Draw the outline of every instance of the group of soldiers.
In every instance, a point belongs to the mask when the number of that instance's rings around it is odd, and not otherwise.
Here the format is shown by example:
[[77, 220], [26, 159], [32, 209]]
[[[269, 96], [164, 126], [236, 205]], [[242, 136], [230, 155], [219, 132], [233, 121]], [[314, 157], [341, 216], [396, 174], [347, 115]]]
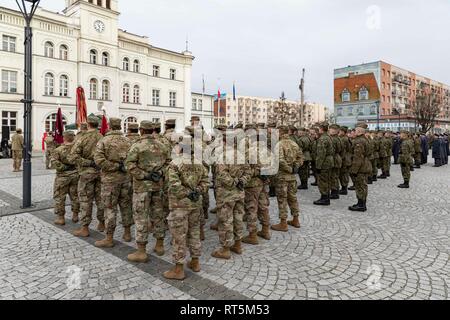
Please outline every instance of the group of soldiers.
[[[209, 135], [202, 129], [199, 117], [192, 117], [191, 124], [182, 134], [175, 133], [175, 121], [167, 120], [162, 135], [161, 124], [147, 121], [129, 125], [124, 136], [120, 118], [109, 118], [109, 130], [104, 137], [99, 132], [99, 119], [91, 115], [76, 134], [71, 131], [64, 132], [64, 144], [48, 150], [50, 162], [47, 166], [56, 169], [54, 192], [56, 225], [65, 225], [65, 202], [68, 195], [71, 201], [72, 221], [81, 225], [73, 234], [78, 237], [89, 237], [94, 203], [98, 222], [97, 230], [105, 233], [105, 238], [95, 243], [96, 247], [109, 248], [114, 246], [114, 236], [119, 212], [124, 231], [123, 241], [132, 241], [131, 228], [134, 224], [137, 250], [128, 256], [129, 262], [148, 263], [147, 245], [151, 233], [155, 239], [154, 253], [164, 255], [164, 242], [168, 229], [171, 236], [172, 255], [175, 266], [163, 274], [166, 278], [180, 280], [185, 278], [184, 266], [188, 249], [191, 258], [187, 265], [194, 272], [200, 272], [201, 241], [205, 239], [204, 228], [210, 213], [216, 213], [216, 220], [210, 228], [217, 231], [220, 245], [211, 255], [218, 259], [230, 259], [233, 254], [243, 254], [243, 244], [258, 245], [261, 238], [271, 240], [271, 231], [288, 232], [289, 227], [300, 228], [300, 213], [297, 190], [307, 190], [311, 174], [315, 179], [313, 186], [318, 186], [321, 197], [314, 205], [329, 206], [332, 201], [348, 194], [348, 190], [355, 190], [358, 202], [348, 210], [367, 212], [368, 184], [389, 177], [394, 138], [391, 132], [367, 131], [367, 124], [361, 123], [354, 129], [321, 123], [309, 129], [272, 124], [240, 124], [230, 129], [223, 125], [216, 126], [214, 134]], [[410, 172], [416, 152], [413, 138], [406, 132], [401, 132], [400, 161], [404, 181], [400, 188], [409, 188]], [[271, 226], [269, 214], [270, 197], [277, 197], [279, 223]], [[209, 189], [213, 187], [216, 208], [209, 210]], [[296, 184], [299, 176], [301, 185]], [[290, 211], [292, 218], [288, 221]]]

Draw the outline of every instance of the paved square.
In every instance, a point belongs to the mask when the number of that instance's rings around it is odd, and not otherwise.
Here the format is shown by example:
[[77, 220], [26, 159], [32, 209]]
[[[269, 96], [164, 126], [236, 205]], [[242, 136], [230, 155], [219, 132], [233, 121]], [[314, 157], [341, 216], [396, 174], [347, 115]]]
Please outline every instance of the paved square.
[[[335, 202], [329, 207], [315, 207], [311, 203], [319, 197], [316, 189], [298, 193], [302, 212], [302, 228], [298, 230], [290, 229], [289, 233], [274, 233], [271, 241], [265, 241], [258, 246], [245, 246], [243, 256], [234, 255], [231, 261], [219, 261], [209, 256], [218, 243], [217, 234], [208, 228], [203, 246], [202, 271], [195, 275], [188, 273], [188, 279], [177, 283], [166, 280], [161, 275], [171, 264], [170, 249], [162, 257], [153, 256], [147, 265], [136, 265], [126, 262], [126, 256], [135, 244], [121, 243], [121, 229], [116, 236], [118, 245], [112, 250], [96, 249], [92, 243], [102, 236], [94, 231], [91, 239], [78, 239], [69, 234], [76, 226], [70, 222], [63, 228], [53, 227], [52, 198], [53, 173], [42, 169], [42, 159], [34, 159], [33, 200], [40, 205], [31, 213], [20, 213], [21, 174], [10, 173], [10, 160], [0, 160], [0, 221], [0, 299], [439, 299], [449, 299], [448, 287], [450, 280], [450, 204], [449, 200], [450, 172], [449, 167], [433, 168], [429, 165], [413, 172], [411, 190], [401, 190], [396, 187], [401, 181], [399, 166], [393, 166], [392, 177], [388, 180], [380, 181], [369, 188], [368, 213], [352, 213], [346, 209], [356, 201], [354, 193]], [[271, 208], [271, 221], [277, 222], [277, 205], [272, 199]], [[170, 242], [167, 238], [165, 248], [170, 248]], [[149, 244], [149, 251], [154, 244], [153, 239]], [[209, 224], [216, 217], [211, 214]]]

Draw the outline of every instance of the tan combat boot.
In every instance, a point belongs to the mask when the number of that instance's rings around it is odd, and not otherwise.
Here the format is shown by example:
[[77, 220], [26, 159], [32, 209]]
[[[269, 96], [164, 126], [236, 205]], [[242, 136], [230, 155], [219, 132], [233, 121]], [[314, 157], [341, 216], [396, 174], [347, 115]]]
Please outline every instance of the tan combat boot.
[[288, 232], [288, 228], [287, 219], [281, 219], [281, 220], [280, 224], [276, 225], [273, 225], [271, 228], [272, 230], [282, 232]]
[[188, 264], [189, 269], [193, 270], [192, 271], [197, 273], [200, 272], [201, 268], [200, 267], [199, 258], [192, 258], [190, 262]]
[[58, 216], [54, 222], [55, 225], [64, 226], [65, 224], [65, 220], [64, 216]]
[[134, 253], [127, 256], [127, 259], [132, 262], [140, 263], [144, 263], [148, 262], [149, 258], [147, 253], [146, 250], [146, 243], [137, 243], [137, 251]]
[[234, 245], [229, 249], [233, 252], [239, 255], [241, 255], [243, 251], [242, 252], [241, 240], [236, 240], [234, 244]]
[[296, 228], [301, 228], [300, 222], [299, 221], [299, 217], [297, 216], [293, 218], [293, 220], [288, 222], [288, 225], [292, 226]]
[[203, 241], [205, 240], [204, 227], [205, 226], [200, 226], [200, 240]]
[[73, 212], [72, 215], [72, 222], [74, 223], [78, 223], [79, 221], [79, 213], [77, 213]]
[[223, 259], [228, 260], [232, 257], [231, 256], [230, 248], [226, 247], [221, 247], [223, 248], [217, 249], [212, 253], [212, 257], [219, 259]]
[[100, 232], [104, 232], [105, 230], [105, 222], [103, 221], [99, 221], [97, 228], [97, 231]]
[[131, 242], [132, 239], [131, 234], [131, 227], [124, 227], [123, 241], [124, 240], [126, 242]]
[[77, 237], [89, 237], [90, 235], [88, 226], [82, 226], [81, 228], [75, 231], [74, 231], [73, 235]]
[[163, 256], [165, 252], [164, 249], [164, 239], [157, 239], [156, 246], [155, 244], [154, 252], [159, 256]]
[[271, 238], [270, 230], [269, 226], [262, 226], [262, 230], [257, 233], [258, 236], [266, 240], [270, 240]]
[[163, 276], [167, 279], [175, 280], [179, 280], [180, 281], [185, 279], [186, 278], [183, 264], [176, 264], [176, 266], [168, 271], [164, 272]]
[[107, 234], [105, 239], [103, 240], [97, 241], [95, 242], [95, 246], [101, 248], [110, 248], [114, 247], [113, 234]]
[[258, 245], [259, 243], [258, 239], [257, 234], [256, 232], [251, 232], [251, 233], [241, 241], [244, 243], [254, 245]]

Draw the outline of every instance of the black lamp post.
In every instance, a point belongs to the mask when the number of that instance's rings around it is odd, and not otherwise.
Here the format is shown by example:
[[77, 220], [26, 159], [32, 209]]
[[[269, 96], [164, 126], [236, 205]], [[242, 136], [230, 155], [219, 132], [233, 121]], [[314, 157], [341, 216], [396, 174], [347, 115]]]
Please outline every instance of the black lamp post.
[[380, 130], [380, 109], [381, 101], [377, 101], [377, 130]]
[[32, 19], [39, 4], [40, 0], [15, 0], [24, 18], [25, 22], [24, 58], [24, 99], [20, 102], [24, 102], [24, 161], [23, 165], [24, 169], [23, 174], [23, 208], [29, 208], [32, 206], [31, 199], [31, 184], [32, 168], [31, 164], [32, 148], [31, 129], [32, 131], [32, 104], [33, 100], [32, 95], [32, 37], [33, 37], [31, 25]]

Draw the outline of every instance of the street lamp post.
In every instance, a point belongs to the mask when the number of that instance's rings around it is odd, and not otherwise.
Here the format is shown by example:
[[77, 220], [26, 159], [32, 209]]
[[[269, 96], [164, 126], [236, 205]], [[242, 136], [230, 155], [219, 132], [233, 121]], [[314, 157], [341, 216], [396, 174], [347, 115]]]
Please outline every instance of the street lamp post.
[[378, 101], [377, 104], [377, 130], [380, 130], [380, 109], [381, 101]]
[[24, 18], [25, 22], [24, 55], [24, 99], [20, 102], [24, 102], [24, 161], [23, 165], [24, 169], [23, 174], [23, 199], [22, 208], [28, 208], [32, 207], [31, 198], [31, 186], [32, 166], [31, 162], [32, 148], [31, 129], [32, 131], [32, 104], [33, 100], [32, 95], [32, 39], [33, 35], [31, 26], [31, 22], [34, 15], [39, 4], [40, 0], [15, 0]]

